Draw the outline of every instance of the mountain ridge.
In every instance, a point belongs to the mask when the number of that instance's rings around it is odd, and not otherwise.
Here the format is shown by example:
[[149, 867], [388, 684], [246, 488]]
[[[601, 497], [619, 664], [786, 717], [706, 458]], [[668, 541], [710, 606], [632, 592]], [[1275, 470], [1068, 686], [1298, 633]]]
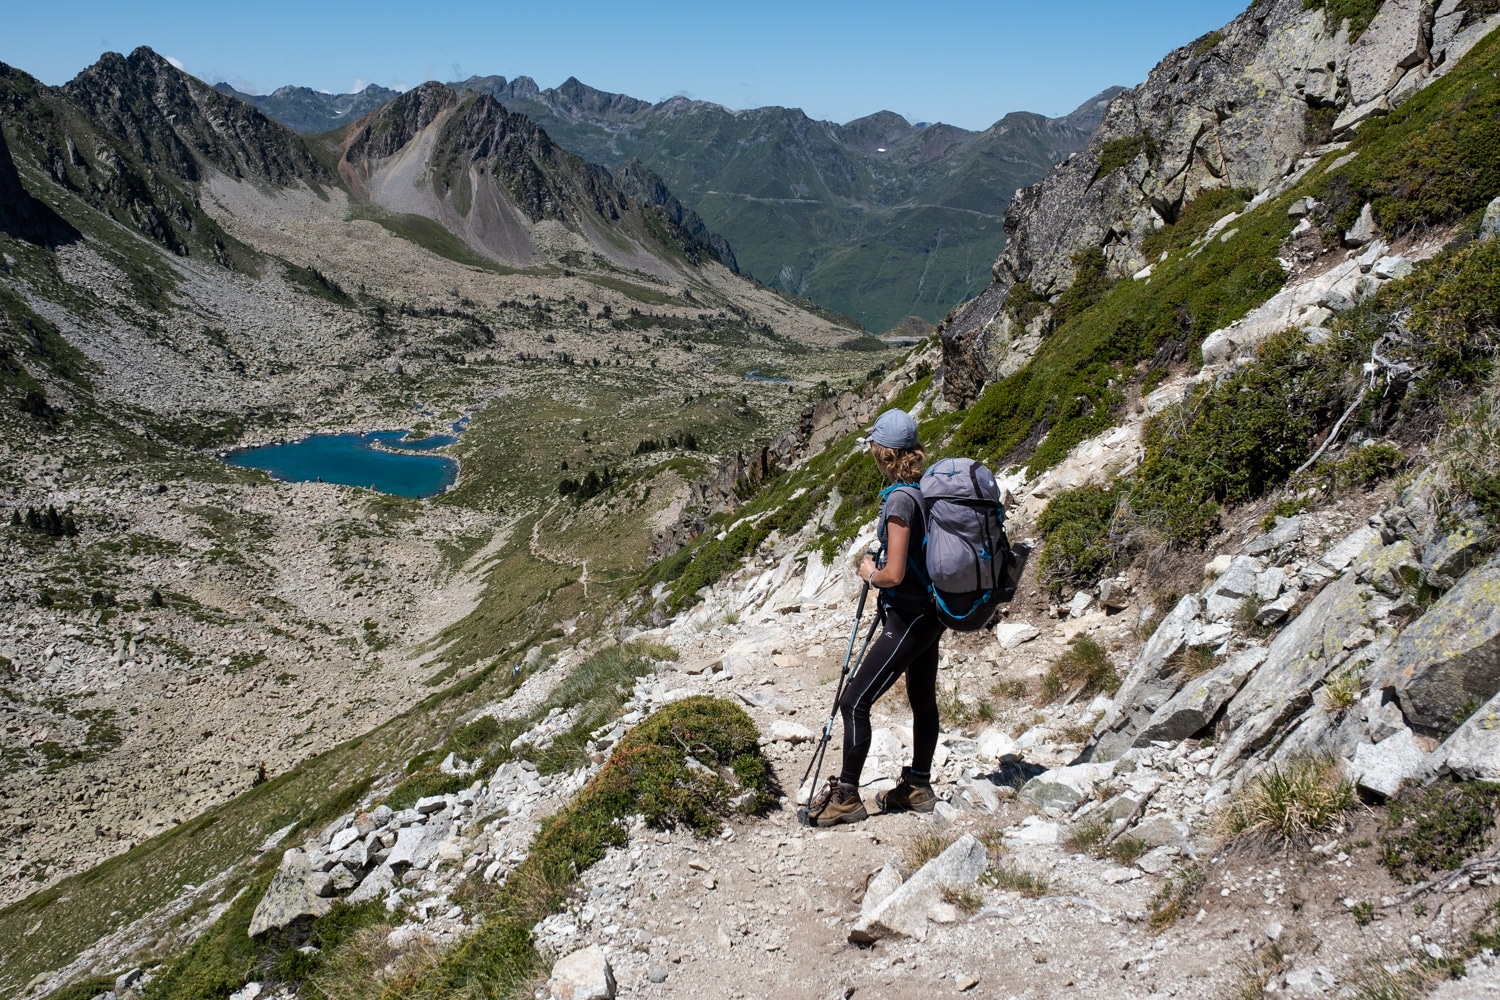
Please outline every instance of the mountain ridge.
[[[874, 331], [893, 327], [908, 314], [934, 321], [988, 282], [988, 267], [1004, 245], [1003, 214], [1011, 192], [1039, 180], [1053, 164], [1084, 146], [1118, 88], [1110, 88], [1055, 120], [1029, 112], [1011, 112], [980, 132], [940, 123], [916, 125], [885, 109], [842, 124], [812, 119], [799, 109], [773, 106], [739, 110], [679, 96], [655, 103], [591, 87], [573, 76], [555, 88], [541, 89], [531, 77], [473, 76], [447, 86], [488, 94], [510, 110], [528, 115], [567, 150], [614, 171], [634, 159], [653, 171], [677, 200], [729, 243], [744, 270], [773, 287], [847, 313]], [[293, 125], [301, 120], [268, 97], [240, 95]], [[331, 109], [361, 95], [313, 95]], [[330, 110], [318, 123], [331, 128], [340, 121]]]

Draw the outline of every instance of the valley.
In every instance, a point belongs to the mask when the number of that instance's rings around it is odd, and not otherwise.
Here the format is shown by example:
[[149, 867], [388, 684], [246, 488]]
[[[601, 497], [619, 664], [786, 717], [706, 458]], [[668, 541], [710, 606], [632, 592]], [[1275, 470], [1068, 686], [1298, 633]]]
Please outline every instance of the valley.
[[[104, 56], [61, 88], [0, 65], [0, 765], [0, 995], [37, 1000], [407, 1000], [824, 996], [1462, 998], [1496, 988], [1500, 870], [1500, 637], [1500, 383], [1492, 344], [1500, 319], [1499, 14], [1491, 0], [1263, 0], [1071, 120], [1003, 120], [1037, 141], [1030, 187], [980, 165], [997, 136], [951, 135], [956, 160], [923, 149], [942, 130], [881, 116], [844, 126], [757, 112], [488, 78], [349, 96], [277, 91], [274, 118], [146, 48]], [[1032, 552], [1017, 594], [985, 628], [941, 638], [932, 812], [878, 810], [915, 748], [905, 678], [875, 705], [862, 820], [818, 829], [798, 815], [839, 758], [805, 774], [864, 620], [850, 624], [884, 484], [862, 435], [890, 407], [910, 413], [930, 460], [972, 456], [997, 473], [1010, 536]], [[785, 282], [761, 283], [760, 249], [725, 234], [747, 200], [691, 173], [710, 151], [789, 156], [785, 127], [839, 159], [861, 142], [955, 176], [945, 201], [1006, 219], [972, 300], [881, 339], [815, 289], [826, 246], [799, 229], [806, 164], [781, 163], [754, 210], [801, 258]], [[435, 480], [334, 475], [332, 440], [369, 455], [440, 460]], [[259, 447], [304, 449], [282, 478], [228, 459]], [[859, 278], [904, 297], [908, 276], [854, 262]], [[819, 189], [817, 211], [854, 197], [859, 185]], [[866, 234], [893, 224], [883, 204], [858, 218]]]

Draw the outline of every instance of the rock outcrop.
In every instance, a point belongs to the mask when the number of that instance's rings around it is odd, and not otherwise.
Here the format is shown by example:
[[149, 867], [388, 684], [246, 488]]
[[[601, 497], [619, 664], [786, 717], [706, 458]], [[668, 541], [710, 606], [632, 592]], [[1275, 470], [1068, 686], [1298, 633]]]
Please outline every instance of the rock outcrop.
[[1006, 213], [1007, 246], [993, 268], [994, 285], [950, 315], [943, 328], [947, 399], [956, 406], [975, 398], [984, 384], [1018, 368], [1035, 350], [1039, 332], [1019, 325], [1002, 307], [1014, 284], [1026, 281], [1035, 295], [1047, 298], [1069, 287], [1074, 279], [1073, 256], [1081, 250], [1102, 249], [1113, 275], [1126, 278], [1149, 266], [1140, 248], [1145, 236], [1178, 217], [1204, 191], [1226, 188], [1265, 192], [1298, 169], [1319, 137], [1309, 138], [1309, 111], [1339, 109], [1332, 133], [1335, 139], [1371, 116], [1383, 114], [1449, 69], [1500, 20], [1498, 16], [1470, 17], [1462, 0], [1387, 0], [1367, 29], [1352, 44], [1346, 25], [1330, 23], [1324, 8], [1307, 9], [1301, 0], [1271, 0], [1254, 4], [1224, 28], [1172, 53], [1153, 69], [1144, 83], [1116, 97], [1085, 151], [1070, 156], [1037, 185], [1018, 192]]

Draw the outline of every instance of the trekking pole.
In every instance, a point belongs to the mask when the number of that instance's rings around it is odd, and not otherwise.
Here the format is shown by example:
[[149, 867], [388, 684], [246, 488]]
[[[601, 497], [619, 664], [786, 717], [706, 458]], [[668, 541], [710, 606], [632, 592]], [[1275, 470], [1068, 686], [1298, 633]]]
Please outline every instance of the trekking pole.
[[[799, 787], [799, 794], [802, 788], [808, 788], [809, 804], [821, 773], [821, 768], [831, 736], [843, 690], [851, 671], [851, 664], [861, 664], [881, 619], [877, 616], [860, 649], [858, 657], [854, 657], [854, 649], [871, 586], [865, 581], [859, 600], [830, 714], [824, 725], [820, 740]], [[805, 825], [809, 824], [808, 813], [808, 804], [803, 804], [798, 811], [799, 820]], [[813, 783], [810, 787], [807, 782], [809, 775], [813, 775]], [[873, 556], [877, 553], [873, 549], [868, 553]]]

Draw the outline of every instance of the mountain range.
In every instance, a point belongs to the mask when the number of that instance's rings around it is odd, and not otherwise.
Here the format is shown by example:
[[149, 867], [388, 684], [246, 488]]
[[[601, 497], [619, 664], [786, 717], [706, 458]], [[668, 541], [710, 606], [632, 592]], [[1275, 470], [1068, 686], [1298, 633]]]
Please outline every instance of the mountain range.
[[[743, 270], [769, 285], [845, 313], [873, 331], [888, 330], [910, 314], [932, 321], [990, 283], [990, 266], [1005, 244], [1003, 216], [1012, 192], [1040, 180], [1055, 163], [1084, 148], [1120, 88], [1110, 88], [1060, 119], [1016, 111], [980, 132], [942, 124], [914, 124], [887, 110], [842, 125], [812, 119], [796, 108], [768, 107], [739, 111], [679, 96], [656, 104], [592, 88], [572, 77], [557, 88], [542, 89], [529, 77], [475, 76], [448, 87], [490, 95], [508, 110], [526, 115], [568, 151], [613, 170], [635, 161], [659, 175], [670, 191], [712, 231], [726, 238]], [[291, 127], [309, 133], [338, 127], [395, 95], [374, 85], [357, 94], [326, 94], [299, 87], [283, 87], [266, 96], [249, 95], [220, 82], [216, 89], [249, 102]]]

